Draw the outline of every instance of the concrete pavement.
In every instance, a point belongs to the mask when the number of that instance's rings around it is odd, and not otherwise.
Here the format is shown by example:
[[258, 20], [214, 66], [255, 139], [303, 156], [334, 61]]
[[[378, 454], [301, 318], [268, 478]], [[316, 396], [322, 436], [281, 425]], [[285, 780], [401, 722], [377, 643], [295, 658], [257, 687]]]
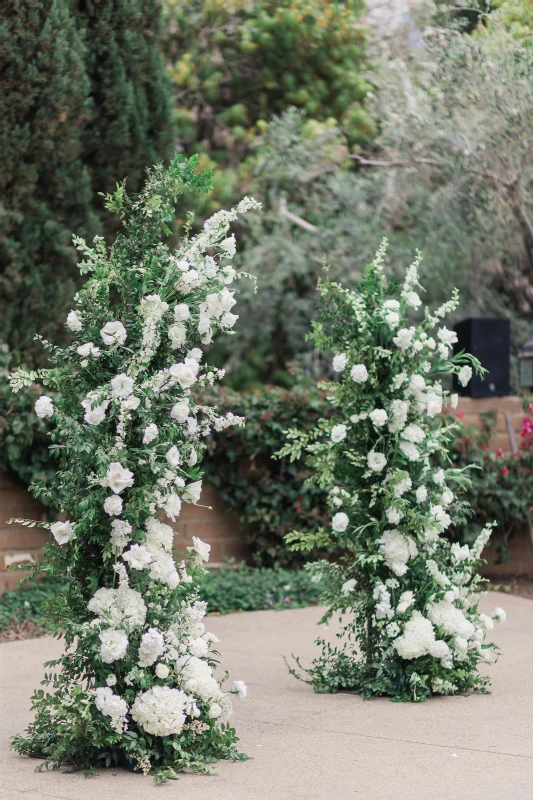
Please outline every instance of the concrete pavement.
[[424, 704], [396, 704], [384, 699], [364, 701], [355, 695], [315, 695], [308, 686], [289, 677], [281, 656], [295, 652], [308, 664], [313, 654], [319, 608], [278, 612], [269, 611], [210, 618], [208, 627], [219, 636], [223, 665], [231, 670], [232, 678], [244, 680], [250, 688], [247, 700], [236, 704], [234, 722], [249, 760], [244, 763], [220, 763], [214, 776], [184, 775], [179, 781], [156, 787], [152, 779], [117, 769], [105, 770], [96, 778], [58, 772], [34, 773], [37, 761], [20, 757], [7, 749], [10, 736], [24, 729], [29, 720], [28, 698], [42, 676], [42, 662], [58, 656], [62, 644], [50, 638], [0, 644], [2, 676], [2, 725], [0, 747], [1, 800], [95, 800], [171, 798], [206, 800], [408, 800], [533, 800], [533, 600], [493, 593], [482, 602], [485, 612], [502, 605], [509, 615], [506, 624], [496, 627], [495, 638], [505, 655], [489, 669], [494, 683], [492, 695], [433, 699]]

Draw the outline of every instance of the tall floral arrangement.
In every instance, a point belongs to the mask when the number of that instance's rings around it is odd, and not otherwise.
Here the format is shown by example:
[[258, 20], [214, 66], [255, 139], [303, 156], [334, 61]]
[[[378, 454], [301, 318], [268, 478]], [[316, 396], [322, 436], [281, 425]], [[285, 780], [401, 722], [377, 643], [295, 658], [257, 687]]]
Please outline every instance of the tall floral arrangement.
[[335, 561], [320, 560], [309, 567], [324, 587], [323, 600], [327, 606], [324, 623], [335, 613], [341, 614], [342, 630], [335, 645], [319, 637], [320, 653], [306, 674], [316, 691], [358, 690], [364, 696], [387, 695], [397, 700], [423, 700], [433, 693], [448, 694], [485, 689], [489, 680], [478, 672], [480, 662], [490, 661], [496, 646], [485, 642], [486, 633], [506, 614], [498, 608], [491, 617], [478, 612], [480, 577], [475, 573], [491, 527], [484, 528], [472, 546], [452, 544], [443, 535], [452, 522], [469, 513], [459, 494], [469, 480], [464, 470], [433, 466], [440, 456], [446, 457], [456, 426], [440, 418], [443, 403], [456, 407], [458, 397], [443, 390], [440, 377], [454, 372], [464, 386], [481, 364], [468, 354], [450, 355], [457, 334], [443, 326], [442, 319], [458, 305], [457, 293], [433, 313], [426, 307], [421, 324], [415, 325], [411, 318], [422, 305], [418, 275], [419, 258], [408, 268], [403, 285], [388, 284], [383, 269], [385, 242], [364, 274], [356, 292], [327, 281], [320, 283], [321, 308], [311, 336], [317, 346], [334, 354], [332, 367], [339, 381], [324, 383], [332, 408], [332, 418], [321, 420], [311, 434], [292, 430], [281, 453], [297, 459], [306, 451], [317, 484], [328, 492], [331, 524], [310, 534], [289, 533], [293, 549], [308, 550], [332, 545], [344, 553]]
[[44, 677], [54, 692], [37, 691], [32, 698], [36, 716], [25, 737], [17, 737], [13, 744], [20, 753], [44, 755], [47, 765], [71, 764], [86, 769], [123, 761], [162, 781], [184, 767], [206, 772], [208, 763], [221, 758], [239, 758], [234, 731], [227, 722], [232, 710], [230, 694], [244, 696], [247, 688], [239, 680], [227, 692], [213, 672], [218, 655], [212, 646], [219, 640], [205, 629], [206, 604], [198, 596], [197, 583], [211, 547], [195, 538], [186, 558], [177, 563], [172, 555], [174, 530], [162, 519], [178, 520], [183, 503], [198, 503], [201, 490], [200, 460], [209, 431], [244, 422], [230, 412], [219, 417], [214, 407], [196, 404], [194, 389], [211, 385], [224, 374], [203, 364], [203, 349], [217, 333], [229, 333], [235, 323], [232, 258], [236, 239], [227, 235], [230, 223], [259, 204], [246, 197], [234, 210], [217, 212], [193, 238], [189, 222], [175, 250], [166, 244], [177, 198], [185, 192], [208, 190], [210, 175], [198, 172], [196, 158], [176, 157], [166, 172], [160, 165], [149, 171], [143, 192], [130, 199], [121, 184], [106, 200], [107, 209], [118, 214], [124, 230], [110, 249], [98, 238], [92, 248], [75, 236], [75, 244], [83, 255], [80, 271], [89, 276], [65, 322], [76, 340], [65, 349], [42, 342], [53, 364], [47, 371], [14, 373], [11, 381], [14, 391], [38, 379], [56, 391], [55, 400], [43, 394], [34, 405], [38, 417], [55, 417], [52, 449], [59, 457], [58, 487], [62, 520], [48, 525], [53, 540], [45, 549], [45, 564], [38, 569], [61, 578], [67, 589], [54, 603], [54, 629], [65, 637], [66, 654], [46, 667], [60, 667]]

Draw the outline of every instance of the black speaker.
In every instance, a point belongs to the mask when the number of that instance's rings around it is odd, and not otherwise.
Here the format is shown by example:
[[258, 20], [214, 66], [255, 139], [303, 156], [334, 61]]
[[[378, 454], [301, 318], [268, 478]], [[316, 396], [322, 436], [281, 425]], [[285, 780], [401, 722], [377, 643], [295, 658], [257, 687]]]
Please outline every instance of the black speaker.
[[453, 381], [455, 391], [465, 396], [478, 397], [504, 396], [509, 394], [510, 366], [510, 320], [503, 318], [468, 318], [456, 324], [454, 328], [459, 340], [454, 346], [454, 354], [464, 350], [477, 358], [488, 371], [483, 380], [474, 373], [471, 380], [466, 387], [461, 386], [455, 375]]

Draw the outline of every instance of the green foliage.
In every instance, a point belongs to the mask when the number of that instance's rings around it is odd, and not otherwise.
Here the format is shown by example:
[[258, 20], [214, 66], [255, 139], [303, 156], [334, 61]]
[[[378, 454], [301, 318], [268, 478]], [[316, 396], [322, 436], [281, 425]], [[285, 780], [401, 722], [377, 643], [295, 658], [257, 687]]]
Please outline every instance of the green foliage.
[[287, 550], [283, 536], [295, 528], [309, 532], [324, 523], [326, 510], [324, 492], [304, 482], [309, 474], [303, 460], [275, 459], [274, 455], [283, 445], [287, 428], [296, 425], [309, 431], [323, 413], [323, 398], [313, 381], [298, 382], [290, 389], [269, 386], [259, 389], [240, 393], [224, 388], [207, 397], [218, 407], [246, 417], [246, 425], [241, 428], [228, 429], [214, 435], [209, 442], [204, 466], [207, 481], [239, 516], [251, 548], [251, 557], [256, 564], [284, 566], [300, 562], [302, 558]]
[[69, 0], [8, 0], [2, 6], [0, 21], [4, 45], [1, 54], [3, 101], [1, 119], [2, 171], [0, 181], [3, 196], [2, 215], [5, 229], [0, 251], [4, 269], [0, 282], [2, 321], [0, 336], [19, 357], [32, 365], [42, 361], [42, 349], [32, 343], [35, 330], [62, 343], [68, 340], [58, 317], [63, 318], [79, 283], [76, 267], [77, 254], [71, 240], [72, 229], [91, 240], [96, 233], [114, 234], [117, 226], [104, 220], [96, 189], [112, 190], [117, 180], [128, 174], [133, 191], [139, 188], [145, 165], [169, 155], [171, 114], [168, 81], [156, 38], [161, 25], [157, 0], [92, 0], [88, 3], [76, 3]]
[[325, 121], [331, 118], [337, 121], [352, 146], [368, 141], [374, 130], [374, 122], [365, 110], [364, 100], [370, 86], [366, 78], [365, 32], [360, 22], [363, 0], [351, 0], [341, 3], [336, 0], [282, 0], [237, 0], [229, 3], [218, 0], [196, 0], [185, 4], [178, 0], [165, 0], [166, 48], [176, 100], [176, 123], [186, 152], [204, 152], [204, 164], [210, 159], [227, 168], [215, 180], [215, 192], [203, 210], [212, 210], [218, 203], [231, 201], [250, 182], [252, 166], [250, 162], [239, 166], [254, 137], [273, 116], [292, 106], [303, 110], [314, 119]]
[[[212, 427], [242, 422], [237, 418], [219, 420], [213, 407], [191, 404], [190, 386], [212, 384], [220, 373], [200, 364], [204, 346], [214, 333], [232, 328], [233, 315], [224, 318], [216, 303], [234, 304], [227, 286], [235, 276], [230, 264], [235, 240], [226, 237], [231, 220], [259, 205], [247, 197], [235, 210], [222, 212], [208, 221], [196, 238], [187, 226], [176, 250], [169, 250], [168, 240], [178, 198], [186, 192], [206, 192], [210, 186], [210, 175], [198, 168], [198, 159], [176, 156], [167, 170], [160, 164], [151, 169], [142, 192], [130, 197], [122, 184], [104, 200], [107, 208], [118, 215], [122, 230], [110, 249], [97, 237], [92, 248], [76, 237], [75, 244], [85, 257], [80, 270], [89, 275], [66, 321], [76, 341], [65, 349], [42, 341], [53, 367], [38, 375], [57, 395], [40, 397], [35, 412], [54, 419], [51, 450], [59, 457], [55, 484], [62, 523], [38, 523], [54, 536], [44, 548], [44, 561], [31, 570], [62, 584], [49, 607], [49, 630], [65, 639], [66, 653], [45, 667], [61, 668], [45, 674], [44, 684], [54, 691], [37, 690], [32, 700], [35, 717], [25, 736], [16, 737], [12, 745], [21, 753], [45, 756], [44, 767], [68, 765], [87, 770], [122, 759], [161, 782], [186, 768], [208, 773], [210, 763], [221, 758], [243, 759], [235, 747], [236, 733], [220, 715], [232, 712], [228, 694], [223, 692], [211, 672], [218, 655], [204, 638], [196, 651], [204, 676], [208, 673], [208, 692], [186, 695], [182, 652], [193, 658], [186, 643], [203, 634], [203, 624], [193, 632], [206, 610], [198, 600], [198, 582], [209, 554], [199, 540], [177, 566], [172, 557], [173, 530], [156, 518], [166, 513], [175, 521], [184, 502], [197, 502], [201, 490], [199, 460], [204, 449], [203, 438]], [[142, 652], [157, 633], [159, 652], [145, 662]], [[10, 380], [14, 391], [24, 388], [31, 376], [25, 371]], [[162, 706], [174, 702], [173, 726], [161, 720]], [[179, 423], [174, 406], [190, 415], [186, 424]], [[169, 662], [163, 677], [156, 671], [155, 660]], [[141, 711], [146, 692], [151, 712]], [[207, 316], [209, 332], [197, 330]], [[203, 307], [210, 302], [212, 319]]]
[[[446, 395], [440, 380], [443, 375], [457, 374], [463, 386], [471, 379], [473, 368], [482, 372], [479, 361], [465, 353], [450, 356], [456, 335], [440, 322], [457, 307], [457, 292], [433, 313], [426, 307], [420, 315], [419, 256], [408, 269], [401, 287], [384, 276], [384, 243], [354, 291], [327, 280], [319, 284], [320, 302], [311, 337], [320, 350], [334, 354], [332, 366], [340, 380], [321, 384], [333, 412], [311, 431], [290, 430], [280, 456], [299, 459], [304, 450], [313, 475], [307, 481], [327, 491], [331, 520], [312, 534], [294, 530], [287, 538], [293, 550], [306, 550], [327, 543], [339, 553], [334, 562], [323, 559], [307, 566], [324, 588], [320, 601], [327, 606], [322, 622], [339, 613], [343, 629], [334, 645], [319, 638], [321, 653], [303, 673], [317, 692], [351, 689], [365, 696], [386, 695], [397, 701], [422, 701], [432, 694], [452, 694], [485, 689], [489, 680], [478, 673], [479, 663], [496, 647], [483, 641], [494, 622], [478, 613], [477, 568], [492, 525], [487, 525], [470, 547], [452, 544], [442, 535], [451, 525], [464, 522], [469, 508], [454, 495], [463, 491], [470, 481], [460, 468], [435, 468], [433, 461], [440, 456], [445, 462], [457, 426], [439, 418]], [[449, 401], [456, 406], [457, 394]]]
[[247, 269], [259, 277], [266, 290], [246, 299], [235, 340], [228, 344], [224, 357], [239, 365], [232, 377], [235, 386], [270, 380], [297, 359], [309, 374], [316, 374], [312, 344], [305, 342], [305, 334], [316, 312], [315, 287], [322, 262], [328, 263], [330, 277], [349, 287], [355, 286], [384, 233], [390, 242], [386, 265], [391, 277], [398, 277], [398, 265], [406, 265], [417, 246], [424, 255], [421, 273], [428, 290], [426, 300], [431, 307], [455, 284], [462, 294], [462, 316], [506, 316], [512, 320], [512, 386], [517, 389], [516, 355], [529, 336], [533, 302], [533, 212], [532, 208], [533, 120], [533, 49], [506, 28], [501, 11], [491, 15], [490, 24], [475, 36], [460, 35], [455, 28], [424, 26], [423, 46], [415, 49], [392, 41], [393, 53], [373, 74], [374, 93], [365, 103], [379, 123], [379, 132], [367, 149], [353, 153], [339, 125], [318, 123], [290, 110], [271, 122], [259, 140], [254, 169], [253, 194], [261, 199], [266, 213], [246, 227], [243, 238]]

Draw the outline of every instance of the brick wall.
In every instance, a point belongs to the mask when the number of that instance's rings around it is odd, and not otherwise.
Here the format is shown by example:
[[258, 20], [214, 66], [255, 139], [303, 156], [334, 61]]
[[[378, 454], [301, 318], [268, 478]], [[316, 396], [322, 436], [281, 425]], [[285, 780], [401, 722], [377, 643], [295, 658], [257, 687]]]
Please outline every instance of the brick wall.
[[[9, 564], [40, 560], [42, 556], [41, 546], [48, 540], [48, 532], [39, 528], [27, 528], [21, 525], [7, 525], [6, 521], [11, 518], [20, 518], [46, 520], [46, 511], [40, 504], [33, 501], [27, 491], [19, 487], [4, 473], [0, 473], [0, 594], [9, 588], [14, 588], [26, 573], [8, 571]], [[244, 533], [239, 529], [239, 517], [231, 512], [210, 487], [205, 487], [200, 502], [209, 508], [184, 503], [178, 522], [171, 524], [177, 532], [175, 539], [175, 547], [178, 554], [187, 552], [185, 548], [192, 545], [192, 537], [196, 536], [211, 545], [211, 553], [210, 564], [216, 564], [232, 557], [239, 559], [246, 557], [247, 550]]]
[[508, 420], [518, 440], [524, 414], [522, 407], [522, 398], [513, 396], [497, 398], [478, 398], [460, 397], [457, 410], [461, 416], [461, 421], [468, 426], [474, 424], [479, 425], [481, 414], [491, 411], [497, 411], [495, 434], [491, 439], [489, 445], [491, 449], [495, 451], [501, 448], [505, 454], [512, 453], [512, 448], [508, 428]]

